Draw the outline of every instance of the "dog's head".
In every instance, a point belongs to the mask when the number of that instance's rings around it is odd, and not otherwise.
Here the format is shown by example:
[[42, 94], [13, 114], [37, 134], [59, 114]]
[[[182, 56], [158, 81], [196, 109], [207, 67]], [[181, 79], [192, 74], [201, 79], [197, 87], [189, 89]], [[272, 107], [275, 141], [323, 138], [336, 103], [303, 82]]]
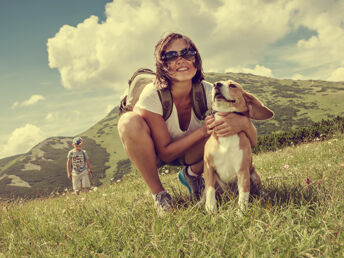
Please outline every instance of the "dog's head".
[[212, 97], [212, 108], [214, 111], [225, 112], [238, 112], [242, 113], [255, 120], [264, 120], [272, 118], [274, 114], [271, 110], [264, 106], [255, 96], [244, 91], [240, 84], [231, 80], [226, 81], [218, 81], [213, 84]]

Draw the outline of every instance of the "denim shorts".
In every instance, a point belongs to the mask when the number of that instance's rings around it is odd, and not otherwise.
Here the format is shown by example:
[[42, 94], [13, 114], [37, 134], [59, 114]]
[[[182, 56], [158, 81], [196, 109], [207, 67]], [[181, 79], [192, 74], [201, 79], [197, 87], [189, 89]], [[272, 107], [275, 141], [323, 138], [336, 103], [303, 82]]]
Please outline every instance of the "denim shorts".
[[179, 166], [184, 166], [189, 165], [185, 163], [185, 157], [183, 156], [180, 157], [172, 161], [167, 163], [159, 159], [158, 166], [158, 168], [165, 166], [163, 165]]

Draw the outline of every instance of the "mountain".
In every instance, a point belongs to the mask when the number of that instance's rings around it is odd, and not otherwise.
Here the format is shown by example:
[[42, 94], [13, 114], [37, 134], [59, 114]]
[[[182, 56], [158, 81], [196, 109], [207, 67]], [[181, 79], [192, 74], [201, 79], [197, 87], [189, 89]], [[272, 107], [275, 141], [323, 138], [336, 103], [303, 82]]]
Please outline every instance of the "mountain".
[[[344, 116], [344, 82], [332, 82], [312, 80], [301, 80], [277, 79], [241, 73], [206, 73], [206, 80], [211, 82], [230, 79], [234, 80], [241, 84], [245, 90], [255, 95], [267, 106], [275, 112], [275, 116], [272, 120], [260, 122], [254, 121], [260, 135], [267, 134], [274, 131], [286, 131], [290, 129], [305, 126], [320, 120], [332, 118], [338, 115]], [[28, 153], [5, 158], [0, 160], [0, 198], [25, 197], [29, 198], [47, 195], [54, 191], [63, 191], [66, 187], [71, 188], [71, 184], [66, 175], [66, 157], [68, 152], [72, 147], [71, 142], [73, 137], [51, 137], [36, 145]], [[121, 178], [125, 174], [131, 171], [132, 167], [123, 149], [117, 132], [118, 112], [117, 106], [103, 119], [84, 132], [78, 135], [84, 138], [83, 148], [87, 150], [94, 173], [92, 184], [97, 185]]]

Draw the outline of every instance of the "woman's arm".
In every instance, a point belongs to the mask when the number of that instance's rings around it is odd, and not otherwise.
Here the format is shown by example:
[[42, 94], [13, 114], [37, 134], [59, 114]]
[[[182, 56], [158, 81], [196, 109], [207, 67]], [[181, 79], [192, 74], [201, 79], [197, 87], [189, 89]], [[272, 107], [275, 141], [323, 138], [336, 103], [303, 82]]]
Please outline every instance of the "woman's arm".
[[175, 141], [172, 141], [165, 122], [161, 115], [148, 111], [144, 109], [139, 109], [139, 114], [144, 118], [151, 130], [152, 137], [155, 144], [156, 150], [159, 158], [165, 162], [169, 162], [174, 160], [184, 154], [185, 151], [193, 145], [202, 139], [208, 136], [207, 128], [205, 124], [188, 135], [181, 138]]
[[219, 112], [216, 114], [223, 118], [216, 121], [214, 117], [211, 117], [205, 120], [207, 125], [208, 130], [210, 131], [214, 130], [216, 135], [220, 137], [224, 137], [236, 134], [242, 131], [245, 132], [249, 139], [253, 149], [257, 143], [257, 131], [255, 127], [252, 123], [250, 119], [245, 116], [243, 116], [233, 113], [227, 114], [229, 113], [223, 113]]

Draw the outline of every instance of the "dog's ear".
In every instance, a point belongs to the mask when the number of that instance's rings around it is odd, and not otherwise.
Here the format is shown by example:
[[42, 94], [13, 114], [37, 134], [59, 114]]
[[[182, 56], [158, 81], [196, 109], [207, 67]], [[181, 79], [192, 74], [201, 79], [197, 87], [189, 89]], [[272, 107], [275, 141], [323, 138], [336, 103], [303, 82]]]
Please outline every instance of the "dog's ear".
[[253, 95], [244, 91], [243, 94], [243, 96], [248, 106], [249, 112], [249, 116], [251, 119], [258, 120], [266, 120], [272, 118], [274, 115], [273, 111], [266, 107]]

